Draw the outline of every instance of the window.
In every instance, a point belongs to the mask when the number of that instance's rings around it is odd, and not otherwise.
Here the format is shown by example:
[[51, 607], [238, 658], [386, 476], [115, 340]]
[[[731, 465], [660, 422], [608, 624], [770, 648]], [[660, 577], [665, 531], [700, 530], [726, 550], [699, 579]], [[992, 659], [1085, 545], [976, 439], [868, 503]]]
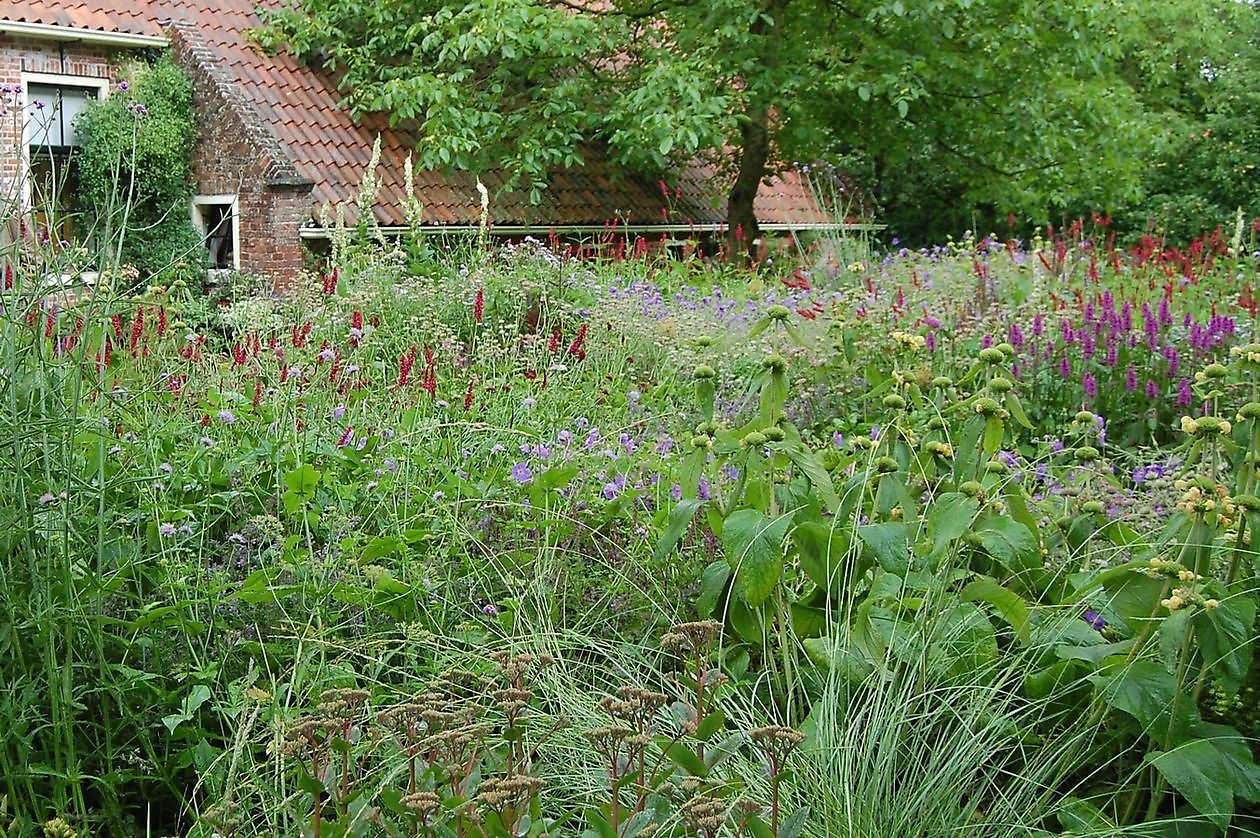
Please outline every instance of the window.
[[236, 196], [197, 196], [192, 201], [192, 220], [205, 244], [205, 265], [209, 271], [234, 270], [239, 269], [239, 252], [238, 247], [239, 227]]
[[76, 129], [79, 118], [90, 103], [102, 97], [107, 90], [108, 80], [38, 74], [24, 74], [25, 102], [23, 132], [23, 146], [26, 152], [27, 170], [26, 199], [31, 210], [35, 227], [53, 239], [74, 241], [78, 232], [77, 224], [81, 209], [77, 202], [77, 168], [75, 151], [79, 145]]

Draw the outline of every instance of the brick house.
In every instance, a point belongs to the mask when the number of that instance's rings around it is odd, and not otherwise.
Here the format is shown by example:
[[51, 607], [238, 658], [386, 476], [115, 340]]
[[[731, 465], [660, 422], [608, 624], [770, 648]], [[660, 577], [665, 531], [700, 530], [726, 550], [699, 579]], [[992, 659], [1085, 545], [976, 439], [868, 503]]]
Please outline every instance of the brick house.
[[[7, 98], [9, 114], [0, 120], [0, 199], [29, 200], [30, 182], [74, 147], [73, 115], [91, 99], [108, 95], [119, 60], [139, 51], [168, 48], [192, 80], [199, 138], [194, 157], [195, 197], [189, 214], [206, 238], [206, 267], [258, 272], [284, 284], [302, 267], [306, 250], [328, 236], [324, 223], [339, 211], [350, 222], [355, 221], [357, 194], [378, 136], [382, 142], [374, 218], [387, 233], [406, 228], [404, 165], [415, 138], [375, 117], [356, 123], [339, 106], [335, 80], [284, 55], [269, 56], [253, 47], [245, 34], [259, 24], [253, 0], [224, 0], [212, 5], [179, 0], [0, 0], [0, 89]], [[614, 222], [623, 233], [651, 236], [719, 229], [724, 215], [713, 172], [695, 167], [679, 173], [669, 185], [613, 170], [594, 155], [584, 168], [555, 172], [541, 204], [532, 204], [523, 192], [495, 197], [490, 208], [492, 231], [502, 235], [599, 236]], [[473, 175], [417, 171], [413, 183], [426, 229], [453, 231], [477, 229], [482, 211]], [[768, 232], [835, 227], [834, 220], [818, 209], [799, 177], [790, 174], [761, 187], [757, 215]], [[54, 126], [34, 132], [28, 113], [36, 100], [53, 102]], [[502, 181], [493, 171], [480, 176], [493, 195]]]

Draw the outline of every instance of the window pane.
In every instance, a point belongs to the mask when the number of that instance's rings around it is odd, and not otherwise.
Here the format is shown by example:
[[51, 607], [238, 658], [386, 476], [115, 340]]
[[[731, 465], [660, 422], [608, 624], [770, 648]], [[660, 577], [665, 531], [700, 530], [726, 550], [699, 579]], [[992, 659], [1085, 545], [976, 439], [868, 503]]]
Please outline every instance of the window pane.
[[76, 145], [75, 129], [79, 117], [96, 95], [96, 89], [65, 86], [30, 84], [28, 88], [26, 129], [28, 146], [66, 148]]

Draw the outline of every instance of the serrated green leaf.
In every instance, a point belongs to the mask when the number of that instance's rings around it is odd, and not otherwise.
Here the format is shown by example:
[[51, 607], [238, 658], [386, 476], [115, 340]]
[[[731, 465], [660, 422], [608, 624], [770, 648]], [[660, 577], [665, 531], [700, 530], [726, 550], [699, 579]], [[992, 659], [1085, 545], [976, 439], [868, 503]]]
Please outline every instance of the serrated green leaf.
[[734, 572], [737, 586], [749, 605], [755, 607], [765, 602], [778, 584], [783, 568], [783, 539], [791, 523], [791, 517], [782, 515], [772, 520], [759, 510], [743, 509], [730, 513], [724, 520], [722, 538], [725, 557]]

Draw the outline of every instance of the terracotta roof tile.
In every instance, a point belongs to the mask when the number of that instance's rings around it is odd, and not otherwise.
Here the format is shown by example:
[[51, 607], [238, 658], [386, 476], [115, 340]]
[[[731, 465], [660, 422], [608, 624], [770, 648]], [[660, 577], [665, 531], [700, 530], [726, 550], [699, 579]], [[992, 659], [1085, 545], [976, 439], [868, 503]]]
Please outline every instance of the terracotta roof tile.
[[[332, 79], [296, 62], [290, 55], [265, 56], [244, 38], [247, 30], [258, 25], [254, 0], [223, 0], [213, 5], [192, 0], [88, 0], [79, 4], [47, 0], [0, 0], [0, 20], [58, 24], [109, 32], [154, 35], [164, 32], [159, 20], [190, 23], [218, 63], [239, 86], [297, 172], [314, 182], [312, 197], [315, 202], [345, 203], [348, 217], [354, 214], [353, 200], [366, 169], [377, 132], [381, 133], [380, 194], [374, 214], [382, 225], [404, 224], [403, 164], [415, 140], [406, 131], [390, 129], [384, 117], [370, 117], [357, 124], [337, 105], [342, 97]], [[525, 189], [491, 198], [491, 217], [497, 225], [601, 225], [614, 219], [642, 224], [660, 224], [664, 217], [675, 223], [708, 225], [722, 222], [725, 202], [714, 184], [722, 181], [714, 169], [694, 165], [667, 180], [680, 192], [666, 202], [656, 180], [615, 170], [597, 148], [585, 148], [586, 166], [555, 172], [539, 205], [531, 205]], [[474, 177], [466, 173], [417, 172], [414, 179], [427, 224], [477, 224], [481, 212]], [[795, 172], [764, 184], [755, 206], [761, 223], [788, 224], [824, 223], [832, 220], [818, 210]], [[493, 193], [505, 180], [502, 172], [486, 172], [481, 179]], [[263, 0], [265, 6], [281, 0]]]

